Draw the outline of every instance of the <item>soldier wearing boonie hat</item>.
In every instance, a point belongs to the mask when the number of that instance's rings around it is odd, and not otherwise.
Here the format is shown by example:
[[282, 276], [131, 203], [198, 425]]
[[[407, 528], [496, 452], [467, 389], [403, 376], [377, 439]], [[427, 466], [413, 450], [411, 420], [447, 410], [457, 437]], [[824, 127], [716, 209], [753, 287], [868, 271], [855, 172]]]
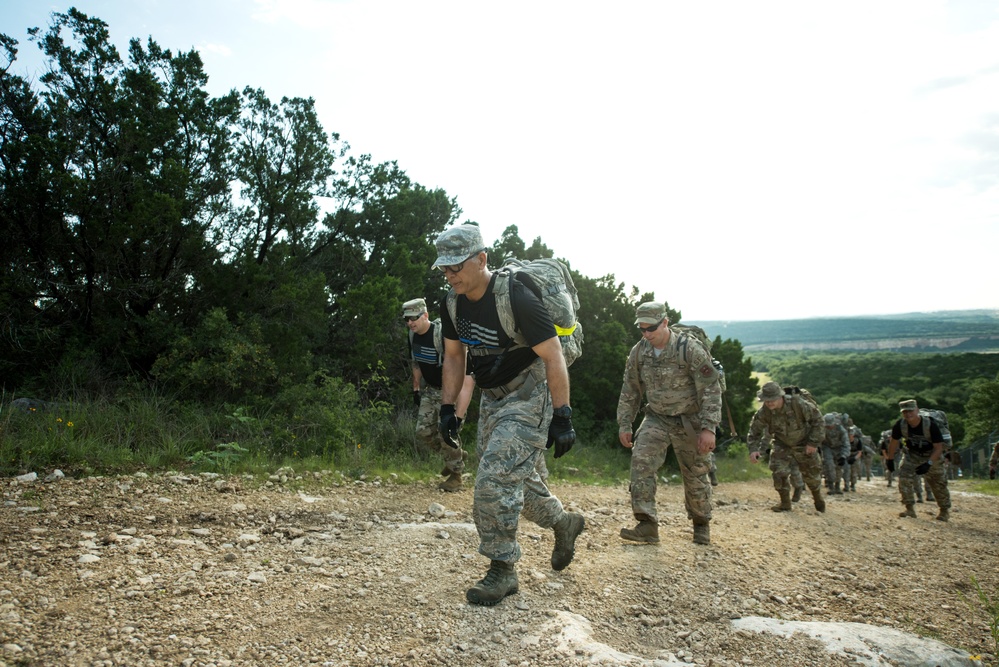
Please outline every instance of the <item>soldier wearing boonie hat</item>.
[[894, 469], [893, 458], [903, 439], [906, 445], [898, 476], [898, 487], [905, 510], [898, 515], [902, 518], [916, 518], [914, 507], [916, 501], [918, 476], [922, 476], [927, 488], [927, 499], [931, 490], [939, 509], [937, 520], [948, 521], [951, 502], [943, 459], [945, 444], [943, 433], [935, 420], [929, 415], [921, 415], [916, 399], [907, 399], [899, 402], [899, 409], [902, 416], [893, 424], [887, 450], [886, 467], [890, 470]]
[[759, 461], [765, 446], [773, 439], [769, 460], [774, 487], [781, 501], [770, 509], [776, 512], [793, 511], [793, 502], [800, 498], [801, 489], [806, 486], [811, 491], [815, 508], [819, 512], [824, 512], [826, 504], [821, 492], [822, 462], [818, 450], [824, 434], [822, 415], [807, 391], [792, 387], [786, 390], [777, 382], [766, 382], [756, 397], [765, 404], [753, 415], [747, 440], [750, 451], [750, 461], [755, 464]]
[[[631, 350], [627, 359], [617, 413], [621, 446], [632, 449], [630, 494], [633, 514], [638, 523], [634, 528], [621, 528], [620, 535], [623, 539], [646, 543], [659, 543], [656, 495], [658, 469], [663, 465], [669, 448], [673, 448], [680, 466], [688, 518], [693, 522], [694, 543], [709, 544], [711, 511], [710, 457], [715, 445], [715, 431], [721, 419], [721, 390], [718, 373], [707, 350], [693, 335], [670, 332], [666, 304], [650, 300], [637, 306], [635, 324], [640, 329], [642, 338]], [[644, 415], [638, 434], [632, 435], [633, 424], [645, 398]]]
[[[416, 435], [419, 441], [431, 451], [440, 453], [445, 464], [440, 475], [447, 477], [438, 487], [445, 492], [456, 492], [462, 490], [465, 452], [460, 447], [454, 448], [444, 442], [439, 432], [438, 425], [441, 402], [443, 347], [440, 319], [429, 320], [425, 298], [416, 298], [405, 302], [402, 306], [404, 322], [409, 331], [408, 346], [411, 363], [413, 399], [417, 412]], [[474, 380], [467, 375], [464, 384], [455, 405], [458, 422], [464, 419], [474, 386]]]
[[[554, 446], [556, 459], [568, 451], [576, 439], [572, 428], [568, 371], [552, 318], [539, 298], [521, 282], [489, 271], [486, 251], [478, 225], [464, 224], [446, 230], [435, 241], [438, 256], [433, 266], [443, 272], [451, 288], [440, 309], [444, 342], [443, 391], [439, 429], [446, 443], [457, 433], [453, 404], [468, 358], [481, 393], [476, 454], [479, 460], [474, 489], [473, 516], [480, 541], [479, 553], [491, 559], [486, 576], [465, 592], [469, 603], [492, 606], [520, 589], [515, 566], [522, 553], [517, 537], [520, 514], [543, 528], [553, 528], [555, 545], [550, 559], [553, 570], [562, 570], [573, 561], [575, 541], [586, 525], [582, 514], [565, 511], [559, 499], [549, 490], [539, 472], [546, 448]], [[495, 291], [504, 290], [505, 315], [513, 314], [523, 341], [509, 337], [501, 324]]]

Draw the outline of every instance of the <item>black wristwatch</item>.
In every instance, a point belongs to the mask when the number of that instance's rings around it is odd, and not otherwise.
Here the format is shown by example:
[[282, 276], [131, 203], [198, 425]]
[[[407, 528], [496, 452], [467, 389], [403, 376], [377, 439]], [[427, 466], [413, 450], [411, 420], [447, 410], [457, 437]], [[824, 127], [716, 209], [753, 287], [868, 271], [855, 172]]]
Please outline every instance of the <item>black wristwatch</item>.
[[553, 416], [557, 417], [566, 418], [571, 418], [572, 410], [570, 406], [567, 405], [565, 406], [553, 409]]

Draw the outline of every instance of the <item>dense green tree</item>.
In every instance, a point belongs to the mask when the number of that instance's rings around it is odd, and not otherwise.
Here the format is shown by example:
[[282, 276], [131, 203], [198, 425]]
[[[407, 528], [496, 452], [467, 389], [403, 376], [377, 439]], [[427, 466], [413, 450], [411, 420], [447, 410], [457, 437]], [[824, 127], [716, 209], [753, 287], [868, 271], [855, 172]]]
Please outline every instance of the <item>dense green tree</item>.
[[967, 403], [966, 435], [968, 440], [972, 441], [999, 432], [999, 376], [994, 380], [978, 380], [972, 385], [971, 394]]
[[739, 437], [745, 440], [754, 411], [754, 404], [759, 387], [759, 383], [753, 375], [753, 366], [752, 359], [745, 357], [742, 345], [739, 341], [731, 339], [722, 340], [721, 336], [717, 336], [712, 343], [711, 353], [713, 357], [723, 364], [726, 388], [723, 400], [722, 429], [726, 437]]
[[20, 256], [16, 268], [5, 259], [5, 272], [20, 271], [18, 278], [3, 277], [20, 319], [15, 328], [26, 357], [47, 368], [57, 365], [62, 356], [82, 348], [94, 349], [103, 364], [129, 372], [149, 370], [158, 352], [176, 332], [177, 313], [190, 305], [200, 275], [217, 257], [206, 233], [229, 204], [229, 127], [239, 106], [235, 95], [211, 100], [204, 90], [207, 79], [196, 51], [174, 55], [150, 40], [145, 46], [133, 39], [127, 65], [109, 41], [106, 23], [71, 8], [67, 14], [55, 13], [48, 32], [29, 31], [48, 61], [50, 69], [40, 78], [42, 93], [35, 98], [17, 78], [3, 72], [5, 131], [1, 180], [5, 237]]

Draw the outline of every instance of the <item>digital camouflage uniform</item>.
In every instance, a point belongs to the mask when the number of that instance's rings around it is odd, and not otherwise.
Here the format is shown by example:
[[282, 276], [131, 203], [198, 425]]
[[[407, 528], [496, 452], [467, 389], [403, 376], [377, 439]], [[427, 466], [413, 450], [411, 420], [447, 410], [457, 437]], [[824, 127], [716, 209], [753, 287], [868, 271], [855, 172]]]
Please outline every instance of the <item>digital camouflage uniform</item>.
[[836, 420], [832, 424], [826, 418], [821, 450], [827, 489], [833, 493], [840, 492], [841, 482], [845, 482], [844, 474], [845, 463], [850, 451], [850, 444], [847, 429]]
[[[814, 494], [820, 491], [822, 470], [818, 449], [823, 437], [823, 419], [817, 407], [799, 395], [783, 394], [784, 404], [776, 410], [771, 410], [764, 405], [755, 414], [751, 423], [748, 441], [750, 452], [763, 452], [770, 437], [774, 439], [769, 461], [774, 487], [782, 497], [792, 489], [792, 475], [795, 468], [799, 469], [802, 482]], [[810, 455], [804, 451], [808, 445], [816, 447], [816, 452]]]
[[521, 548], [516, 538], [520, 515], [543, 528], [552, 528], [566, 514], [557, 496], [552, 495], [539, 474], [538, 459], [544, 458], [548, 427], [552, 417], [552, 407], [547, 384], [544, 380], [544, 363], [538, 358], [530, 371], [541, 379], [528, 393], [515, 392], [497, 400], [484, 391], [481, 396], [476, 447], [478, 462], [474, 492], [473, 517], [480, 539], [479, 553], [493, 560], [516, 562], [521, 558]]
[[[627, 360], [617, 414], [620, 433], [630, 433], [644, 396], [646, 400], [643, 420], [634, 439], [632, 451], [630, 491], [634, 516], [640, 521], [656, 522], [658, 518], [656, 508], [657, 472], [664, 463], [669, 446], [673, 447], [683, 478], [687, 516], [697, 524], [709, 522], [711, 515], [710, 455], [698, 453], [697, 444], [701, 429], [716, 430], [721, 418], [721, 392], [717, 373], [710, 355], [695, 337], [673, 331], [664, 349], [657, 355], [651, 343], [642, 339], [632, 349]], [[686, 338], [687, 355], [677, 346], [681, 338]]]
[[[896, 429], [900, 430], [903, 440], [904, 453], [901, 467], [898, 471], [898, 485], [901, 496], [902, 503], [908, 507], [914, 504], [917, 498], [917, 486], [920, 475], [916, 472], [916, 468], [929, 461], [934, 447], [932, 439], [924, 436], [920, 427], [908, 429], [902, 418], [893, 425], [892, 434], [896, 434]], [[927, 488], [927, 496], [931, 490], [940, 510], [950, 510], [951, 500], [947, 483], [947, 471], [941, 461], [931, 465], [921, 477]], [[921, 419], [932, 419], [924, 415]]]

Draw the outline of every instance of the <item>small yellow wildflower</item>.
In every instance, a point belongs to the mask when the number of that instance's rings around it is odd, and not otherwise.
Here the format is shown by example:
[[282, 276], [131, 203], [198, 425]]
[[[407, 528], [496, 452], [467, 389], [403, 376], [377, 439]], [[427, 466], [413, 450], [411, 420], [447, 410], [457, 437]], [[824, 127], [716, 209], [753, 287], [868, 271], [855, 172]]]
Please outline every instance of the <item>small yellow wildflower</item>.
[[62, 423], [62, 418], [57, 417], [56, 420], [57, 423]]
[[73, 428], [74, 424], [72, 421], [68, 421], [70, 422], [67, 422], [67, 427], [72, 428]]

